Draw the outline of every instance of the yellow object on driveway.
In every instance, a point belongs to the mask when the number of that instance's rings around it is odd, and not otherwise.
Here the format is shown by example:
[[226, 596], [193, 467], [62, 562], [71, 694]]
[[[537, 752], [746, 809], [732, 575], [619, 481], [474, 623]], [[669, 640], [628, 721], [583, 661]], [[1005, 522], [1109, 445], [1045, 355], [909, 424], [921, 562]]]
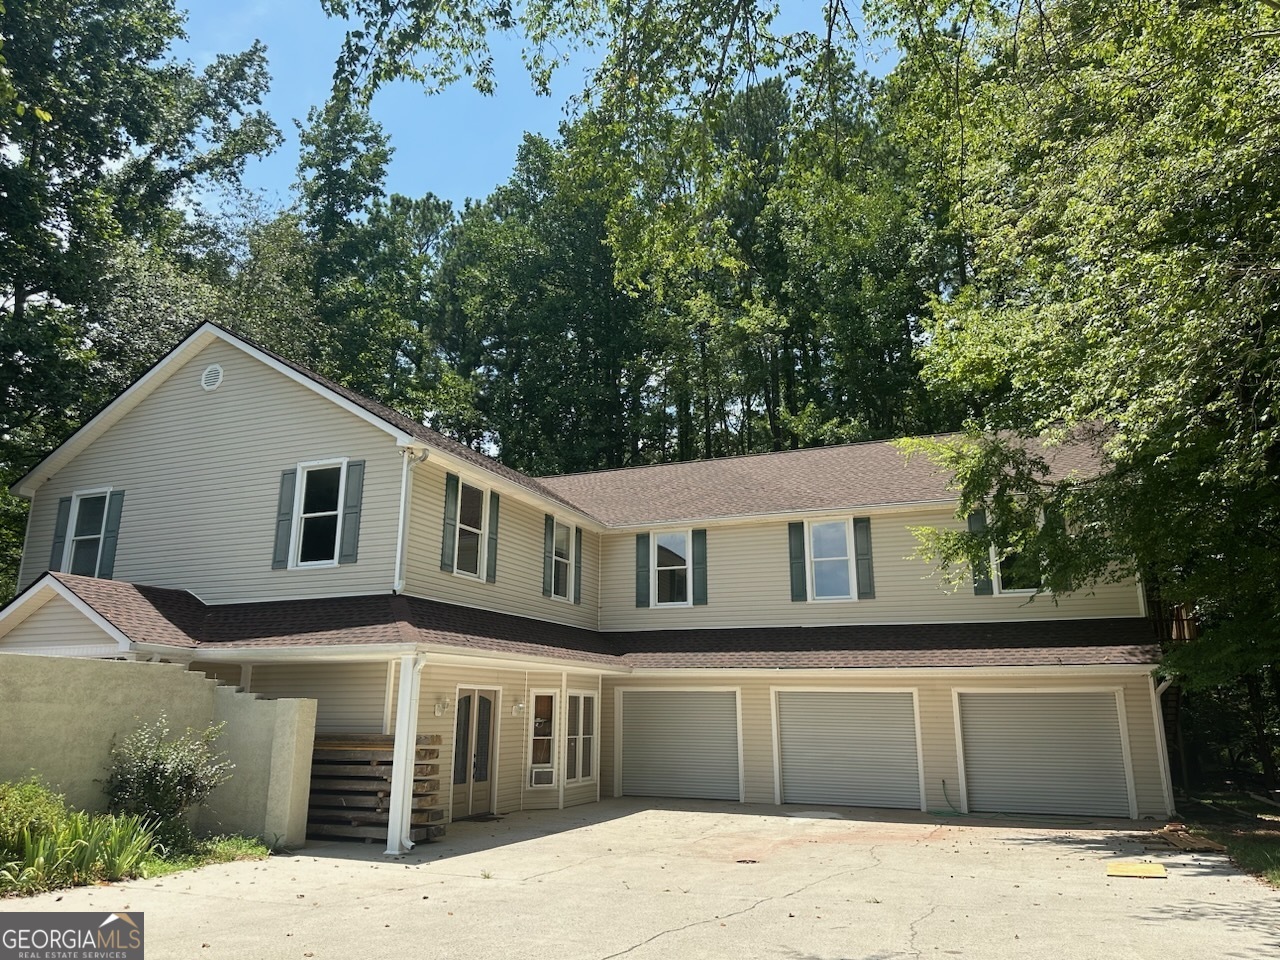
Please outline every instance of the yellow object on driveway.
[[1159, 864], [1135, 862], [1115, 862], [1108, 865], [1107, 872], [1107, 877], [1152, 878], [1167, 878], [1167, 873], [1165, 867]]

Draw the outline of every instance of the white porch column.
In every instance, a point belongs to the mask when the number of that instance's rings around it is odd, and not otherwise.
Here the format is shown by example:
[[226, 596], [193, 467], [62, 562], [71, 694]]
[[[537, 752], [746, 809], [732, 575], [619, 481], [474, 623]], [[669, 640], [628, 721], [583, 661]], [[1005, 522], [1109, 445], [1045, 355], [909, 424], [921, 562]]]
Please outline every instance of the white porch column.
[[414, 845], [410, 837], [410, 816], [420, 694], [420, 676], [426, 661], [424, 656], [405, 655], [400, 658], [398, 690], [394, 731], [393, 764], [390, 792], [390, 805], [386, 855], [406, 854]]

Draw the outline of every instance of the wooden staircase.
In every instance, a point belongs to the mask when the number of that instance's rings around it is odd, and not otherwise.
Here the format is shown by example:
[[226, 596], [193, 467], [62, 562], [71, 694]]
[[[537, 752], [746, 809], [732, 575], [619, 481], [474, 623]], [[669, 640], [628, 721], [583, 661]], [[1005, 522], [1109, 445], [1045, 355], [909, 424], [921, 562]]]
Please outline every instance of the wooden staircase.
[[[389, 735], [358, 734], [346, 735], [323, 734], [317, 736], [314, 744], [307, 832], [309, 837], [320, 839], [359, 839], [369, 843], [386, 839], [389, 819], [394, 737]], [[415, 842], [438, 839], [445, 833], [445, 796], [440, 790], [438, 758], [441, 736], [418, 736], [415, 749], [409, 838]]]

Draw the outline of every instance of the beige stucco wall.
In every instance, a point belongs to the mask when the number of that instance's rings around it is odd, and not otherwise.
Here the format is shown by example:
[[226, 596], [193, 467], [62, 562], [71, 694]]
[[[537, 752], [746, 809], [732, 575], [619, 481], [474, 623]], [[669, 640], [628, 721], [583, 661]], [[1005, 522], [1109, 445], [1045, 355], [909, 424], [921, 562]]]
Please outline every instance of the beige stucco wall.
[[305, 815], [315, 704], [298, 701], [261, 701], [184, 669], [181, 665], [20, 655], [0, 656], [0, 780], [11, 780], [37, 774], [79, 808], [100, 811], [106, 805], [100, 782], [109, 773], [112, 744], [143, 724], [165, 716], [175, 734], [188, 728], [199, 730], [224, 720], [228, 723], [218, 747], [237, 766], [231, 781], [214, 793], [217, 817], [204, 810], [196, 825], [202, 829], [237, 831], [287, 845], [301, 845], [305, 839]]
[[[393, 583], [402, 462], [392, 437], [221, 340], [205, 348], [40, 488], [34, 499], [20, 578], [24, 587], [48, 567], [58, 500], [80, 490], [111, 486], [125, 491], [114, 579], [190, 590], [208, 602], [389, 592]], [[358, 563], [328, 568], [274, 571], [271, 567], [280, 474], [300, 462], [343, 457], [366, 460]], [[224, 383], [212, 393], [200, 388], [199, 374], [215, 361], [224, 367]]]
[[315, 735], [316, 701], [311, 699], [262, 700], [236, 692], [223, 684], [215, 690], [213, 700], [213, 723], [226, 723], [217, 745], [232, 758], [240, 758], [231, 779], [212, 793], [198, 823], [207, 832], [259, 835], [271, 846], [299, 847], [305, 842], [312, 752]]
[[875, 623], [1022, 621], [1039, 619], [1133, 617], [1142, 615], [1137, 584], [1133, 581], [1100, 585], [1092, 592], [1061, 598], [1056, 606], [1048, 595], [1032, 599], [1026, 595], [974, 596], [971, 582], [949, 592], [934, 569], [916, 556], [917, 544], [910, 527], [958, 527], [949, 509], [935, 508], [873, 514], [871, 520], [876, 598], [857, 601], [793, 602], [790, 598], [788, 527], [787, 521], [754, 521], [707, 527], [708, 604], [701, 607], [637, 608], [635, 604], [636, 562], [634, 533], [607, 533], [601, 540], [601, 630], [643, 630], [679, 627], [717, 627]]
[[1166, 815], [1159, 747], [1151, 699], [1150, 677], [1146, 674], [1066, 673], [1029, 670], [996, 677], [957, 671], [931, 673], [882, 671], [853, 671], [837, 674], [790, 676], [782, 671], [772, 675], [722, 673], [697, 677], [605, 677], [601, 736], [605, 745], [601, 774], [603, 795], [614, 795], [616, 788], [617, 691], [632, 686], [662, 689], [735, 688], [739, 693], [745, 801], [759, 803], [775, 803], [774, 688], [847, 689], [911, 689], [917, 696], [927, 809], [945, 813], [961, 806], [953, 689], [982, 690], [1122, 689], [1139, 817], [1161, 817]]
[[[582, 603], [576, 604], [542, 595], [545, 514], [551, 512], [508, 495], [501, 495], [496, 583], [489, 584], [473, 577], [440, 570], [446, 468], [430, 458], [413, 469], [410, 519], [407, 540], [406, 592], [419, 596], [594, 629], [598, 621], [599, 539], [596, 533], [583, 529]], [[463, 478], [465, 482], [483, 486], [486, 479], [478, 472]], [[558, 518], [573, 527], [573, 516], [563, 515]]]

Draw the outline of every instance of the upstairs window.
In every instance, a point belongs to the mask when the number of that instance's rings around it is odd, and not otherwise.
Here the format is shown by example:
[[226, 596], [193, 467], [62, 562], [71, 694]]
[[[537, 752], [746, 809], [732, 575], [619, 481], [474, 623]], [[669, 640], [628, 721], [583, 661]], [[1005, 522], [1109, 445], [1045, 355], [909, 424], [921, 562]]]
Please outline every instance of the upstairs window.
[[554, 521], [553, 548], [552, 595], [566, 600], [570, 599], [570, 589], [572, 565], [572, 538], [570, 526], [558, 521]]
[[273, 569], [292, 569], [326, 567], [357, 562], [365, 462], [337, 458], [329, 460], [304, 462], [281, 473], [272, 564]]
[[441, 542], [441, 570], [495, 583], [497, 578], [498, 536], [500, 499], [498, 493], [462, 481], [458, 475], [448, 472], [445, 478], [443, 524]]
[[455, 572], [480, 577], [482, 557], [482, 545], [484, 534], [484, 490], [461, 482], [459, 496], [455, 564]]
[[812, 600], [834, 599], [851, 599], [853, 595], [853, 577], [850, 546], [851, 538], [848, 521], [841, 520], [833, 522], [816, 522], [809, 525], [809, 535]]
[[108, 579], [112, 577], [124, 495], [122, 490], [98, 489], [78, 492], [58, 500], [54, 534], [49, 565], [50, 570]]
[[667, 607], [700, 606], [708, 604], [708, 564], [707, 533], [705, 529], [636, 534], [636, 607]]
[[99, 563], [106, 519], [107, 492], [78, 496], [73, 499], [71, 535], [68, 545], [69, 555], [67, 569], [72, 574], [94, 577], [98, 575]]
[[996, 581], [998, 592], [1003, 594], [1020, 593], [1030, 594], [1038, 592], [1042, 587], [1042, 579], [1041, 572], [1037, 565], [1016, 551], [1006, 551], [995, 561]]
[[656, 606], [676, 606], [687, 605], [689, 601], [689, 579], [690, 557], [688, 532], [658, 533], [654, 538], [654, 582], [655, 602]]
[[344, 470], [342, 462], [334, 465], [320, 465], [301, 468], [300, 488], [298, 502], [298, 541], [295, 564], [299, 566], [335, 564], [338, 553], [339, 522]]

